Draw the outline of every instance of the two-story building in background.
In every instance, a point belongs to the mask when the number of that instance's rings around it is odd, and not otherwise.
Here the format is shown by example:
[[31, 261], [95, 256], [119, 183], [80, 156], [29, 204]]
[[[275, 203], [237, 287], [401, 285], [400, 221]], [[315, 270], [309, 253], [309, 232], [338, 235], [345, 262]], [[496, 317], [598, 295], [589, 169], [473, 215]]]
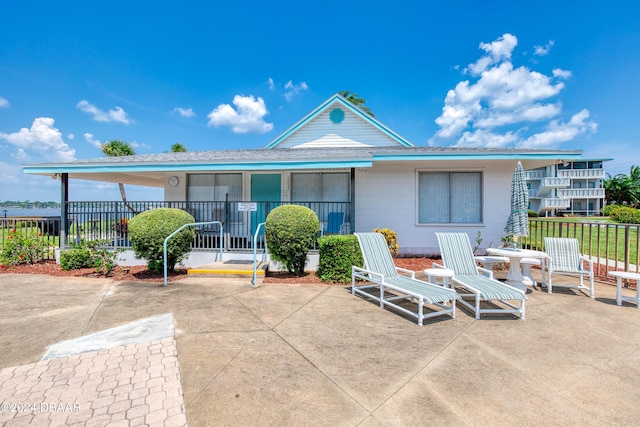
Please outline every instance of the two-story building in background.
[[529, 193], [529, 208], [537, 212], [542, 216], [572, 215], [581, 216], [596, 216], [600, 215], [605, 202], [605, 191], [603, 187], [603, 182], [606, 177], [604, 162], [613, 159], [594, 159], [588, 160], [570, 161], [525, 171]]

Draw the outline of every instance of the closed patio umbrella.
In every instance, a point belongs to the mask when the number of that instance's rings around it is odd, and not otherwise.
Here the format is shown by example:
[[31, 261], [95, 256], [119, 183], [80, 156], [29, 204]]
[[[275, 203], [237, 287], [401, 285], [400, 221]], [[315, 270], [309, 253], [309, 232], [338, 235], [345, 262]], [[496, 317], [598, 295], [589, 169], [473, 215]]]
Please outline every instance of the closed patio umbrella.
[[529, 200], [528, 197], [528, 189], [526, 184], [526, 180], [521, 162], [519, 161], [516, 166], [512, 180], [511, 189], [511, 212], [504, 230], [506, 234], [514, 236], [514, 240], [518, 240], [519, 237], [528, 235], [528, 215], [527, 213]]

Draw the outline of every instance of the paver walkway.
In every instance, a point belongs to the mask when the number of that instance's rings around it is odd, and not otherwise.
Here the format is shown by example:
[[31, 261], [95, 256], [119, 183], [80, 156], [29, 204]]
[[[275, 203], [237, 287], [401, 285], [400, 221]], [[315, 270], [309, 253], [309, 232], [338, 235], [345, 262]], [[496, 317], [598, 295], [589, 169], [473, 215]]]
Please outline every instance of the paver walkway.
[[11, 426], [144, 426], [187, 426], [187, 421], [182, 393], [175, 338], [169, 337], [164, 339], [143, 342], [63, 357], [0, 370], [0, 425]]

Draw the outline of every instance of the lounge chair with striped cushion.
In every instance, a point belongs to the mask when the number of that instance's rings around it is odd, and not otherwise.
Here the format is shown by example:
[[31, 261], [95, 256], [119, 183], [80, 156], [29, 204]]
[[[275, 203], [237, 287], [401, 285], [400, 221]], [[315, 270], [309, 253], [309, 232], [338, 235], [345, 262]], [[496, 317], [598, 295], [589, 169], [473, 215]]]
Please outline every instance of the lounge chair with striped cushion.
[[[454, 285], [459, 291], [462, 298], [459, 302], [473, 311], [477, 320], [482, 314], [494, 313], [511, 313], [519, 315], [521, 319], [525, 319], [525, 303], [527, 299], [525, 292], [493, 278], [493, 273], [488, 270], [478, 267], [475, 262], [469, 238], [466, 233], [436, 233], [442, 258], [443, 266], [434, 262], [434, 267], [443, 267], [454, 271], [453, 281]], [[482, 307], [482, 302], [491, 302], [491, 307]], [[470, 297], [474, 299], [472, 303], [464, 299]]]
[[[356, 293], [379, 302], [381, 308], [388, 306], [417, 319], [418, 325], [422, 325], [424, 319], [442, 315], [450, 315], [453, 319], [455, 315], [455, 302], [461, 298], [456, 292], [450, 289], [415, 279], [415, 272], [395, 266], [385, 239], [381, 233], [354, 233], [358, 239], [364, 260], [364, 268], [352, 266], [352, 295]], [[402, 301], [406, 301], [402, 306], [398, 303]], [[402, 272], [410, 276], [402, 275], [398, 272]], [[416, 304], [416, 310], [410, 310]], [[430, 308], [426, 313], [425, 308]]]
[[[548, 271], [547, 289], [548, 293], [552, 293], [553, 286], [583, 290], [587, 290], [591, 298], [594, 298], [594, 282], [593, 261], [586, 257], [580, 254], [579, 249], [578, 240], [574, 238], [566, 238], [544, 237], [545, 250], [549, 258], [546, 261], [546, 268]], [[579, 285], [559, 284], [553, 284], [552, 279], [552, 274], [561, 275], [575, 276], [579, 277]], [[585, 286], [582, 278], [588, 277], [590, 281], [589, 287]], [[584, 270], [584, 261], [589, 265], [588, 270]]]

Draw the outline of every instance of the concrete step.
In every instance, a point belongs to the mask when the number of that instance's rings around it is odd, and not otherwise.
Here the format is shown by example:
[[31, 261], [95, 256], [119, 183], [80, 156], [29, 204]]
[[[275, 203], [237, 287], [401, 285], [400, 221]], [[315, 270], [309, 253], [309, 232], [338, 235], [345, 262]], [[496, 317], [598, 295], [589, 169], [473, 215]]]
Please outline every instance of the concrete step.
[[[199, 267], [190, 269], [187, 272], [188, 275], [202, 277], [253, 277], [254, 271], [254, 265], [253, 261], [241, 260], [229, 260], [221, 262], [216, 262]], [[261, 279], [264, 278], [268, 263], [264, 262], [258, 262], [257, 267], [256, 276]]]

